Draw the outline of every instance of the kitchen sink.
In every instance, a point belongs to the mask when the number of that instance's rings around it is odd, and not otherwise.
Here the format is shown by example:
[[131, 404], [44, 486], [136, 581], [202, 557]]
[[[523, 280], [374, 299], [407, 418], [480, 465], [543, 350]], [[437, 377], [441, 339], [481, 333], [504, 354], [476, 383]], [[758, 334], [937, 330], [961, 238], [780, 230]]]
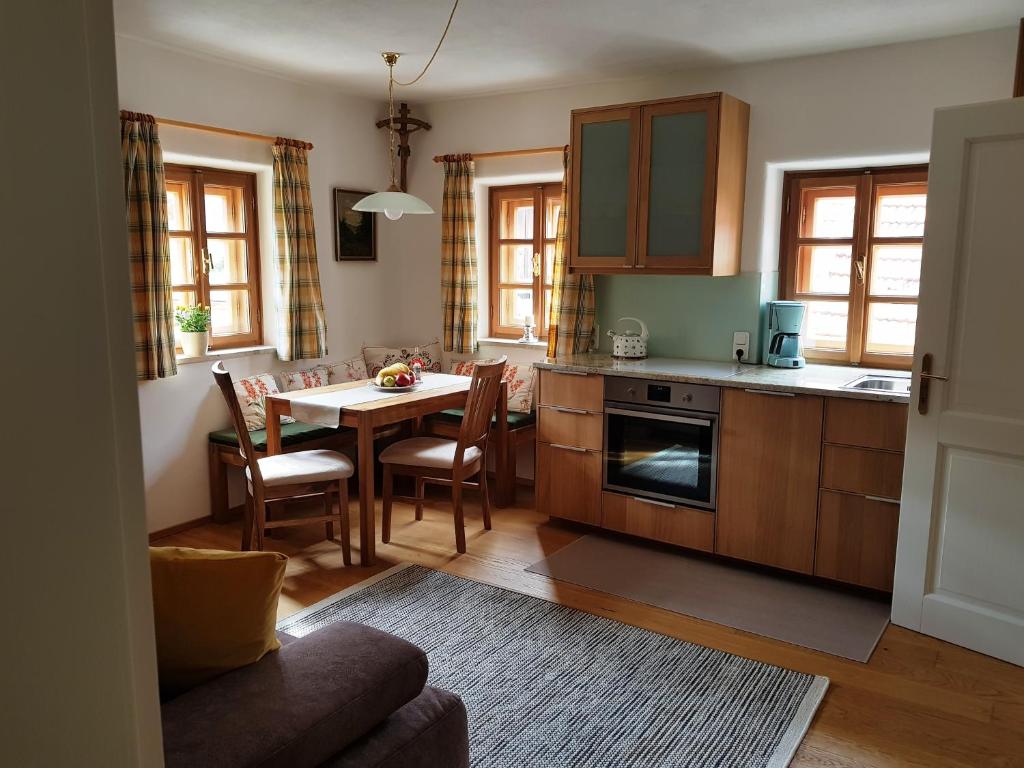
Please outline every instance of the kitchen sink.
[[910, 377], [875, 375], [866, 375], [842, 385], [843, 389], [865, 390], [891, 392], [897, 394], [910, 394], [911, 382]]

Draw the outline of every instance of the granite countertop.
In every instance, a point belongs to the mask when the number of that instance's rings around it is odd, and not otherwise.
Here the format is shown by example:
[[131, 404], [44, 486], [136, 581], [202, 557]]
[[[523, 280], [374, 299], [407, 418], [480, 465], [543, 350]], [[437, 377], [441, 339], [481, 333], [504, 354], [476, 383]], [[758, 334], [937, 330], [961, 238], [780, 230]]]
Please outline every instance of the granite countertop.
[[909, 379], [910, 372], [856, 367], [810, 364], [801, 369], [784, 369], [765, 366], [670, 358], [649, 358], [641, 360], [619, 360], [602, 354], [582, 354], [548, 359], [535, 363], [536, 368], [590, 373], [773, 391], [836, 396], [854, 399], [908, 403], [910, 395], [887, 391], [842, 389], [843, 385], [870, 373]]

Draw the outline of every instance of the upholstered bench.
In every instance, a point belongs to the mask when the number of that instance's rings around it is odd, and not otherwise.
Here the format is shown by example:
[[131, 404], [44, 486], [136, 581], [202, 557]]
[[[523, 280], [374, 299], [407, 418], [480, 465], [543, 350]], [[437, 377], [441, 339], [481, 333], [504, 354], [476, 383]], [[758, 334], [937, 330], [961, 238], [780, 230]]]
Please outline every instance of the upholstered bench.
[[[496, 480], [495, 507], [506, 507], [514, 505], [516, 496], [516, 460], [518, 447], [525, 443], [534, 441], [536, 436], [536, 410], [526, 413], [508, 411], [507, 399], [500, 397], [495, 415], [492, 419], [490, 445], [495, 454]], [[464, 413], [462, 409], [450, 409], [431, 416], [425, 422], [425, 429], [429, 433], [445, 437], [457, 438]]]
[[[223, 522], [230, 518], [227, 466], [244, 467], [245, 463], [239, 451], [239, 439], [233, 427], [209, 433], [208, 449], [209, 453], [210, 507], [214, 521]], [[324, 448], [336, 449], [355, 445], [356, 430], [345, 427], [334, 428], [297, 422], [281, 424], [281, 442], [283, 452]], [[250, 438], [259, 457], [265, 455], [267, 447], [266, 429], [250, 430]]]

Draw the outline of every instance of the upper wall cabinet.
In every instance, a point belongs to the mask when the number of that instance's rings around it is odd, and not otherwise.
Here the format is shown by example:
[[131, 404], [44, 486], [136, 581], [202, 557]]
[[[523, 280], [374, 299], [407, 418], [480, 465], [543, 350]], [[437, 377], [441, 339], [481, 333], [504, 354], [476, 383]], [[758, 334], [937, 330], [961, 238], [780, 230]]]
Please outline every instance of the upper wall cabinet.
[[641, 271], [662, 274], [732, 275], [739, 272], [749, 105], [723, 93], [572, 111], [570, 268], [577, 272], [625, 274]]

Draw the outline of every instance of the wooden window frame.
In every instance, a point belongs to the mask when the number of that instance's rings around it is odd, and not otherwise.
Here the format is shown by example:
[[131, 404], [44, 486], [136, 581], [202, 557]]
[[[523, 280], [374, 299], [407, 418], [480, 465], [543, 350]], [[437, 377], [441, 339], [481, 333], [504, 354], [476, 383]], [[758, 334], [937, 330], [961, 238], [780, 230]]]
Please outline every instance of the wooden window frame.
[[[826, 170], [806, 172], [786, 172], [783, 184], [784, 192], [779, 264], [780, 292], [784, 299], [802, 301], [849, 301], [849, 308], [845, 351], [805, 348], [804, 357], [817, 362], [901, 369], [911, 369], [914, 355], [872, 353], [866, 350], [868, 310], [871, 303], [918, 304], [918, 297], [888, 296], [871, 296], [870, 291], [874, 246], [890, 244], [921, 244], [924, 237], [882, 237], [873, 235], [878, 187], [894, 185], [923, 186], [927, 195], [928, 165]], [[817, 294], [800, 292], [800, 247], [811, 245], [847, 245], [851, 247], [852, 263], [849, 292], [844, 294]], [[802, 193], [807, 190], [820, 190], [820, 197], [828, 196], [834, 189], [854, 187], [856, 197], [853, 232], [849, 238], [817, 238], [801, 236], [800, 229], [805, 212]]]
[[[191, 238], [192, 274], [196, 282], [172, 285], [172, 291], [192, 291], [199, 303], [210, 306], [210, 290], [247, 290], [250, 327], [248, 334], [210, 335], [210, 350], [215, 351], [263, 344], [261, 281], [256, 174], [247, 172], [167, 163], [165, 167], [166, 181], [186, 184], [190, 217], [189, 229], [169, 230], [169, 236]], [[213, 233], [206, 232], [204, 187], [207, 183], [242, 188], [245, 222], [245, 232]], [[246, 282], [210, 285], [206, 266], [206, 255], [210, 239], [242, 240], [246, 243]]]
[[[545, 290], [550, 281], [545, 258], [545, 245], [555, 245], [557, 237], [547, 237], [545, 225], [546, 208], [545, 201], [554, 198], [561, 199], [562, 182], [550, 182], [490, 187], [489, 192], [489, 240], [488, 263], [489, 301], [489, 336], [496, 338], [519, 338], [522, 334], [522, 327], [500, 325], [500, 291], [504, 288], [526, 288], [525, 284], [501, 282], [501, 245], [532, 245], [535, 261], [534, 276], [532, 286], [534, 301], [533, 314], [538, 338], [543, 339], [547, 337], [547, 323], [543, 315]], [[534, 208], [533, 227], [533, 238], [527, 239], [501, 238], [500, 212], [502, 201], [526, 199], [532, 195]], [[557, 219], [552, 226], [557, 235]]]

